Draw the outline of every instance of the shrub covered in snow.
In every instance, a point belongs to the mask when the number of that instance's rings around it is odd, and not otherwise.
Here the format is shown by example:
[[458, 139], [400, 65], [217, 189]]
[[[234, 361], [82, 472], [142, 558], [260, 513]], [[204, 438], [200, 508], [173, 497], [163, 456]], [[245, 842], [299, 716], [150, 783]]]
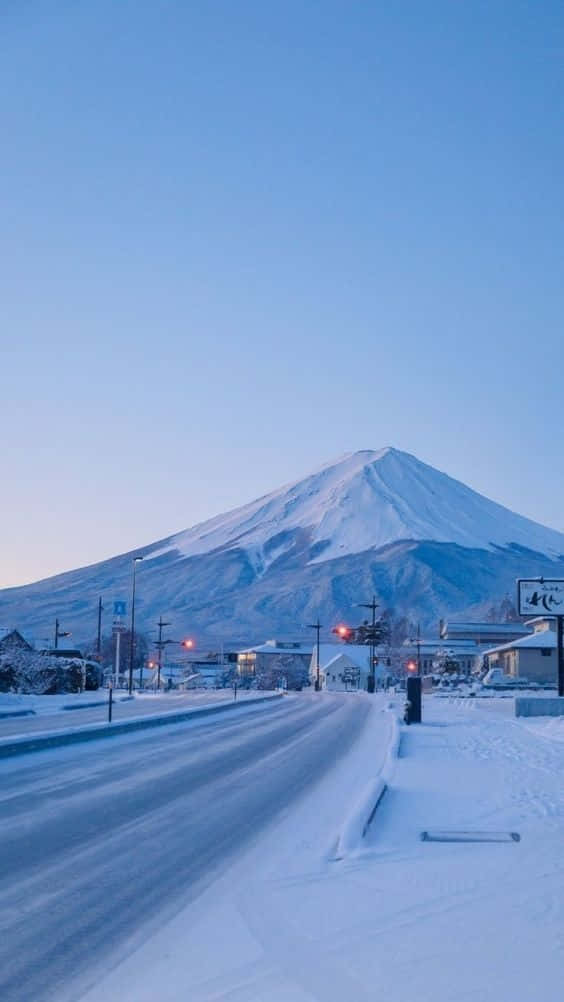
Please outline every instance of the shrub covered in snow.
[[13, 650], [0, 654], [0, 691], [40, 695], [82, 691], [85, 676], [88, 688], [97, 688], [97, 682], [93, 677], [93, 670], [80, 661], [41, 654], [37, 651]]

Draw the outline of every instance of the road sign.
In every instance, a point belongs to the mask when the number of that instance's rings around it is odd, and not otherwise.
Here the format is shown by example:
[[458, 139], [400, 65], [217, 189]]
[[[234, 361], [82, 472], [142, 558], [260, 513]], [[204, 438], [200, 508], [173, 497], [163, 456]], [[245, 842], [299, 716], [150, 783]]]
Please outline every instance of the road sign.
[[126, 616], [126, 601], [114, 601], [113, 606], [113, 613], [114, 617]]
[[517, 583], [518, 589], [518, 611], [520, 615], [528, 615], [537, 616], [541, 615], [560, 616], [564, 615], [564, 579], [552, 579], [538, 578], [536, 579], [519, 579]]

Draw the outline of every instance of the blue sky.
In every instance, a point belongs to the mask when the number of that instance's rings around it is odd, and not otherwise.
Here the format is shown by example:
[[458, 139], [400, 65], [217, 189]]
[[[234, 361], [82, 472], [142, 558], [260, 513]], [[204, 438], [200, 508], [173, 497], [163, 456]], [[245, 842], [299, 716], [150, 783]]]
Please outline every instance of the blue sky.
[[562, 461], [564, 70], [564, 9], [560, 2], [408, 2], [400, 4], [300, 0], [249, 2], [157, 0], [5, 0], [0, 9], [0, 101], [3, 142], [0, 239], [3, 381], [0, 403], [4, 479], [0, 585], [21, 583], [147, 543], [265, 492], [346, 451], [390, 445], [405, 449], [514, 509], [564, 531], [564, 473]]

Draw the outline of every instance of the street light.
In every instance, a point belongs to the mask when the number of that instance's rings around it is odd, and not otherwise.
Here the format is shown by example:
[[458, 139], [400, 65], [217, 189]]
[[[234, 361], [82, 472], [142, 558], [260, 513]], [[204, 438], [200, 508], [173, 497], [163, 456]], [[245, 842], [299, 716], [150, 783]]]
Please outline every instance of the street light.
[[422, 673], [421, 668], [421, 637], [420, 624], [418, 621], [417, 627], [416, 638], [410, 638], [410, 643], [416, 645], [417, 653], [417, 660], [416, 665], [418, 674], [420, 677]]
[[128, 692], [131, 696], [133, 688], [133, 674], [134, 652], [134, 639], [135, 617], [135, 598], [136, 576], [136, 564], [144, 559], [142, 556], [135, 556], [132, 561], [133, 566], [132, 583], [131, 619], [130, 639], [129, 676]]

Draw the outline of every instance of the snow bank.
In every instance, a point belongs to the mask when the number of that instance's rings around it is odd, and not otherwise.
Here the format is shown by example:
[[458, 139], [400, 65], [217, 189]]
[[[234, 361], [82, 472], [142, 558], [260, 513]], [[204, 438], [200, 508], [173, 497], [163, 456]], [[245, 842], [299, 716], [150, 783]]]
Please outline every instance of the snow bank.
[[344, 823], [338, 839], [335, 858], [340, 859], [362, 850], [362, 842], [380, 802], [385, 794], [395, 767], [395, 763], [398, 756], [401, 734], [399, 721], [392, 703], [386, 712], [391, 714], [390, 742], [383, 765], [377, 775], [370, 780], [351, 810]]

